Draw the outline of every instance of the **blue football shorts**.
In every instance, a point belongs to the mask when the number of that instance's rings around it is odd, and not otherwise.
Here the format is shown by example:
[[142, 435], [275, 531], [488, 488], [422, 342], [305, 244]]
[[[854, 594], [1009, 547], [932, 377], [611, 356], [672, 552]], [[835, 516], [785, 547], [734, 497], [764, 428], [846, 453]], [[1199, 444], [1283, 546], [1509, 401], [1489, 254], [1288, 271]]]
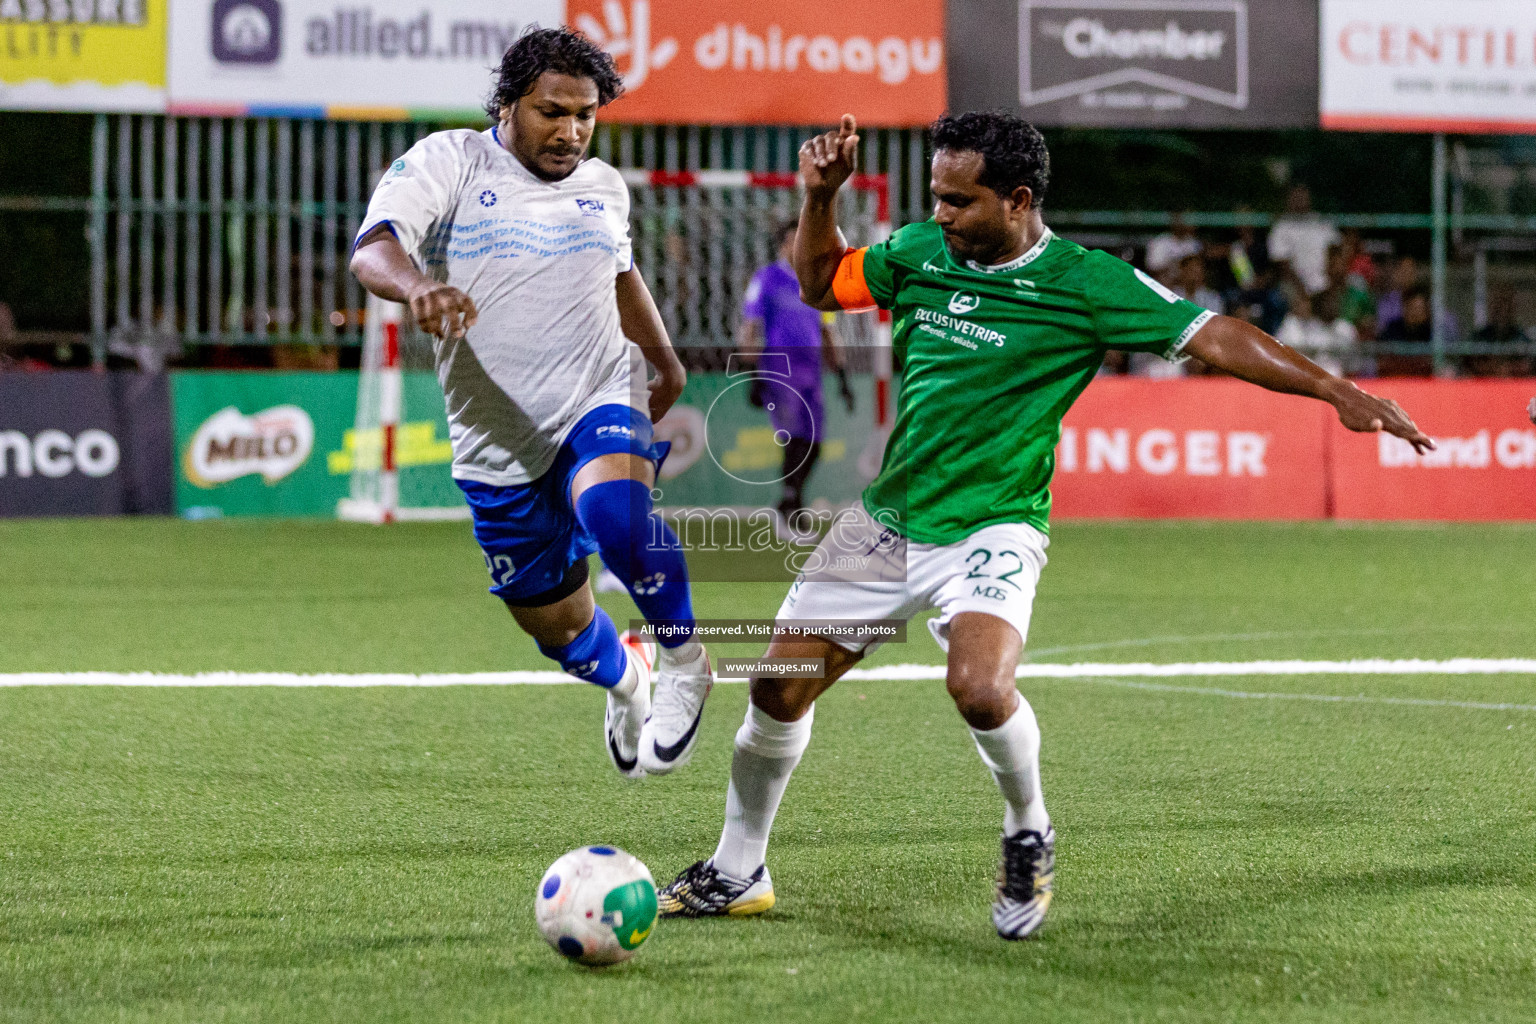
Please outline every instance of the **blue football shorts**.
[[472, 510], [474, 536], [482, 549], [492, 583], [490, 592], [512, 606], [535, 607], [553, 604], [579, 589], [587, 581], [587, 559], [598, 547], [578, 521], [570, 499], [570, 485], [580, 469], [597, 457], [624, 452], [648, 458], [659, 468], [671, 445], [653, 440], [653, 426], [646, 414], [622, 404], [609, 404], [598, 407], [581, 418], [569, 432], [548, 472], [526, 484], [498, 486], [467, 480], [456, 480]]

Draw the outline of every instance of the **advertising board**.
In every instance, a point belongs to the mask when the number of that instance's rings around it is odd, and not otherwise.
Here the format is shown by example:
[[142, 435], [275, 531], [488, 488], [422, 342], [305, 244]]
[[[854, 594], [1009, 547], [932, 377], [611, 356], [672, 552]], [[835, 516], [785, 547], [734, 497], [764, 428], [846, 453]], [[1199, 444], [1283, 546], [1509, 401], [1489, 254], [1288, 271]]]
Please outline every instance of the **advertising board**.
[[163, 514], [171, 511], [171, 439], [169, 389], [164, 375], [70, 371], [0, 375], [0, 516], [74, 516], [137, 513]]
[[0, 109], [27, 110], [130, 112], [160, 112], [166, 108], [166, 17], [168, 0], [0, 0]]
[[1528, 133], [1536, 131], [1536, 5], [1526, 0], [1322, 0], [1321, 65], [1321, 118], [1324, 128], [1370, 131], [1494, 133]]
[[1041, 126], [1204, 128], [1314, 127], [1317, 122], [1317, 0], [974, 0], [950, 5], [949, 99], [952, 110], [1013, 108]]

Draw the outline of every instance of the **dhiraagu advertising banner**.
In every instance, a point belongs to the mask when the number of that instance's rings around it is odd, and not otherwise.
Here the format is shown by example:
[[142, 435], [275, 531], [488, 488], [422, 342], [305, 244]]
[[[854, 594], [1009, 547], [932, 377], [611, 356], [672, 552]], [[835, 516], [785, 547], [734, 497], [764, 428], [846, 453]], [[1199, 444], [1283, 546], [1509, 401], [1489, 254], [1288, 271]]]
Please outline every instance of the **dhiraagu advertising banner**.
[[167, 0], [0, 0], [0, 109], [21, 110], [160, 112], [166, 106]]
[[[172, 389], [177, 466], [175, 491], [177, 513], [190, 517], [257, 516], [334, 517], [339, 500], [348, 496], [353, 469], [376, 467], [380, 448], [379, 437], [358, 436], [354, 428], [358, 381], [356, 373], [187, 372], [173, 374]], [[436, 376], [430, 373], [405, 374], [405, 409], [434, 411], [432, 415], [408, 415], [399, 432], [399, 457], [402, 504], [447, 506], [463, 503], [450, 474], [452, 455]]]

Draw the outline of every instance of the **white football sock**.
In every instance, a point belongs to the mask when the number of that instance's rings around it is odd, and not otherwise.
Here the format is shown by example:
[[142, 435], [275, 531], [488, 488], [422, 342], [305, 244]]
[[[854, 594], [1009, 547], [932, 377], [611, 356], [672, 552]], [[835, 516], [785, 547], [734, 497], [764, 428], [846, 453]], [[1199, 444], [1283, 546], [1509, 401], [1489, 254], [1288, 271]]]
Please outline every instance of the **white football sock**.
[[971, 729], [981, 758], [991, 771], [1006, 802], [1004, 833], [1012, 836], [1025, 829], [1043, 833], [1049, 828], [1050, 820], [1044, 804], [1039, 771], [1040, 730], [1031, 707], [1021, 694], [1016, 712], [1000, 727], [990, 730]]
[[691, 638], [675, 648], [668, 648], [657, 644], [657, 666], [672, 672], [684, 671], [697, 668], [700, 672], [704, 671], [699, 663], [705, 658], [704, 647], [695, 639]]
[[716, 869], [731, 878], [746, 879], [763, 864], [773, 819], [791, 776], [810, 740], [814, 706], [797, 722], [781, 723], [749, 703], [745, 722], [737, 733], [726, 806], [726, 819], [722, 837], [712, 860]]
[[637, 662], [637, 656], [626, 649], [626, 667], [625, 674], [619, 682], [609, 690], [617, 697], [626, 700], [635, 694], [640, 679], [641, 669]]

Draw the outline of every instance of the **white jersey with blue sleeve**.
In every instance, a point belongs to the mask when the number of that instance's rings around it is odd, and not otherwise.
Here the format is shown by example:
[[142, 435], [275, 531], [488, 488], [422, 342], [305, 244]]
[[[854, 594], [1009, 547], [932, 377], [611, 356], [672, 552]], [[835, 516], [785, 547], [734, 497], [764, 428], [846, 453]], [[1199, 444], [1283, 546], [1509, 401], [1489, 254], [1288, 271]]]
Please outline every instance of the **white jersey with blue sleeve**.
[[628, 190], [616, 169], [591, 158], [560, 182], [540, 180], [500, 144], [494, 130], [453, 130], [428, 135], [392, 164], [374, 192], [358, 238], [385, 223], [426, 275], [467, 292], [480, 313], [464, 339], [435, 339], [435, 365], [445, 396], [456, 478], [503, 486], [529, 482], [549, 470], [568, 429], [599, 404], [625, 404], [647, 410], [644, 359], [620, 330], [615, 277], [632, 267]]

